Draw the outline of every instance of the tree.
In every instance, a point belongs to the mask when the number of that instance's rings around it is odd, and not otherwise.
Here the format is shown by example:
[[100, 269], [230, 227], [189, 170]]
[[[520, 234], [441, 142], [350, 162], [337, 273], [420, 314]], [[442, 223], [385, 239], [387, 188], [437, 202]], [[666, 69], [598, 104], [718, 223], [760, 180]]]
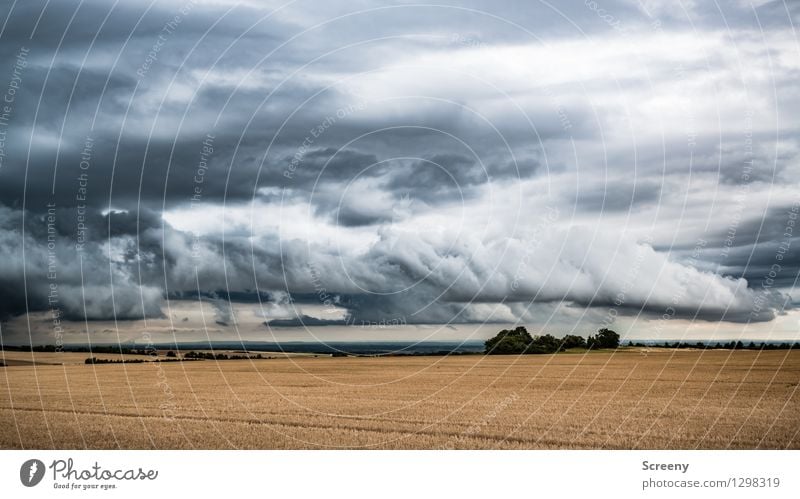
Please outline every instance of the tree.
[[586, 348], [586, 341], [583, 337], [576, 335], [566, 335], [562, 341], [563, 345], [562, 349], [581, 348]]
[[166, 353], [166, 357], [171, 358], [175, 358], [176, 356], [175, 352], [170, 350]]
[[557, 353], [562, 348], [562, 342], [550, 334], [543, 335], [534, 337], [530, 343], [526, 353], [539, 354]]
[[605, 328], [599, 329], [597, 335], [587, 337], [587, 344], [588, 348], [619, 348], [620, 336], [612, 330]]
[[512, 330], [502, 330], [495, 336], [485, 342], [485, 354], [521, 354], [526, 352], [533, 339], [527, 331], [525, 327], [520, 326]]

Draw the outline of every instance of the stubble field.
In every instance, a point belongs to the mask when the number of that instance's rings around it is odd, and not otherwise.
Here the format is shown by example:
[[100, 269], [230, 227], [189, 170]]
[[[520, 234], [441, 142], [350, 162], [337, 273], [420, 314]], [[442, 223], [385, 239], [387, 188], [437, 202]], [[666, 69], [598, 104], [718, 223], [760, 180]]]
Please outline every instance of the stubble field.
[[337, 448], [402, 448], [406, 449], [675, 448], [800, 448], [800, 351], [643, 351], [631, 349], [612, 353], [506, 356], [339, 358], [307, 357], [254, 360], [88, 365], [67, 362], [62, 365], [43, 365], [59, 358], [39, 358], [35, 364], [0, 367], [0, 448], [254, 448], [258, 449]]

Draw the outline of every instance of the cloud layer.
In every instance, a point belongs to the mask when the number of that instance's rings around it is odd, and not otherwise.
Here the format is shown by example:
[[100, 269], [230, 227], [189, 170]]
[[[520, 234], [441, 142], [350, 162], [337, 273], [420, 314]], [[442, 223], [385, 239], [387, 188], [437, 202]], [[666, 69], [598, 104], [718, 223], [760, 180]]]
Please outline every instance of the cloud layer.
[[[461, 2], [433, 7], [363, 2], [356, 8], [300, 1], [286, 4], [166, 0], [153, 3], [27, 2], [1, 7], [0, 90], [4, 99], [0, 172], [0, 318], [56, 308], [69, 320], [128, 320], [164, 317], [167, 300], [207, 299], [220, 326], [237, 323], [231, 302], [268, 306], [329, 303], [347, 316], [312, 319], [321, 323], [398, 321], [404, 324], [494, 322], [558, 323], [560, 313], [590, 324], [607, 315], [767, 324], [792, 310], [800, 257], [797, 229], [800, 119], [800, 47], [795, 34], [798, 9], [789, 3], [689, 5], [681, 13], [656, 2], [583, 2], [560, 10], [534, 2]], [[280, 325], [304, 319], [298, 307]]]

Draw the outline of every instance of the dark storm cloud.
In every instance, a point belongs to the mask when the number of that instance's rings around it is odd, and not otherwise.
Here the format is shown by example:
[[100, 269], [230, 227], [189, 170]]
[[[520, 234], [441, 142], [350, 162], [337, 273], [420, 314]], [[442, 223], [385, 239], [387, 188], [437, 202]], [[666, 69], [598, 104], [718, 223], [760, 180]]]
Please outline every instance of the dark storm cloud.
[[692, 155], [691, 170], [693, 174], [709, 173], [716, 176], [720, 184], [727, 186], [739, 186], [747, 184], [760, 184], [767, 186], [777, 183], [792, 183], [794, 174], [792, 167], [800, 159], [799, 150], [800, 143], [796, 138], [798, 130], [786, 130], [785, 137], [775, 138], [774, 132], [755, 134], [748, 131], [736, 140], [731, 136], [722, 144], [715, 143], [718, 139], [705, 141], [704, 147], [695, 148]]
[[[715, 242], [721, 250], [715, 254], [722, 256], [715, 259], [720, 265], [723, 273], [747, 279], [751, 286], [758, 289], [793, 288], [800, 272], [800, 204], [770, 209], [762, 219], [751, 218], [743, 222], [736, 227], [735, 233], [717, 234]], [[710, 252], [711, 257], [716, 253]]]
[[290, 319], [273, 319], [265, 322], [264, 324], [270, 327], [300, 327], [323, 326], [340, 326], [349, 324], [344, 320], [335, 320], [321, 319], [304, 315], [302, 316]]
[[800, 237], [800, 229], [795, 228], [800, 221], [800, 202], [792, 205], [777, 206], [768, 208], [765, 212], [757, 213], [746, 212], [742, 216], [742, 221], [734, 224], [730, 227], [720, 228], [706, 238], [711, 245], [718, 247], [726, 246], [751, 248], [762, 244], [771, 243], [777, 244], [795, 239]]
[[[44, 0], [33, 0], [14, 4], [13, 9], [9, 14], [10, 3], [2, 9], [3, 18], [9, 15], [3, 36], [15, 41], [20, 41], [42, 50], [53, 51], [60, 42], [63, 49], [75, 48], [82, 55], [94, 39], [100, 50], [109, 45], [116, 49], [115, 44], [132, 43], [147, 40], [153, 41], [162, 31], [164, 24], [179, 16], [180, 32], [184, 35], [200, 35], [216, 24], [219, 31], [230, 35], [242, 32], [264, 17], [266, 13], [247, 6], [237, 6], [231, 13], [224, 5], [212, 6], [189, 0], [109, 3], [101, 0], [66, 0], [58, 2], [48, 2]], [[270, 30], [266, 30], [264, 25], [258, 24], [253, 34], [259, 37], [266, 37]], [[271, 25], [273, 35], [280, 30]]]
[[575, 201], [579, 209], [590, 211], [630, 211], [646, 204], [655, 204], [661, 196], [661, 186], [655, 183], [631, 183], [624, 179], [611, 180], [602, 186], [590, 186], [586, 188], [581, 188]]
[[[195, 238], [143, 214], [138, 220], [129, 213], [94, 214], [86, 228], [105, 235], [91, 240], [78, 251], [72, 238], [65, 236], [63, 226], [52, 235], [49, 216], [27, 216], [25, 240], [6, 228], [16, 224], [21, 213], [5, 211], [0, 275], [4, 292], [3, 317], [30, 311], [57, 309], [67, 318], [96, 320], [160, 317], [162, 300], [167, 296], [207, 295], [219, 324], [235, 323], [229, 301], [248, 296], [255, 302], [258, 289], [289, 292], [310, 297], [324, 289], [347, 311], [352, 322], [374, 322], [391, 318], [407, 323], [499, 321], [509, 317], [474, 308], [504, 301], [568, 302], [588, 307], [605, 305], [618, 292], [611, 281], [596, 290], [591, 283], [577, 283], [575, 279], [592, 273], [597, 281], [607, 270], [605, 266], [576, 266], [588, 248], [577, 243], [570, 254], [544, 253], [521, 275], [518, 247], [511, 250], [508, 259], [474, 257], [499, 248], [465, 245], [447, 248], [426, 239], [382, 240], [363, 256], [324, 256], [324, 249], [290, 241], [280, 242], [273, 238]], [[655, 314], [671, 306], [676, 317], [749, 322], [772, 320], [784, 297], [772, 290], [760, 297], [733, 281], [719, 281], [715, 276], [670, 263], [662, 256], [645, 249], [644, 266], [657, 270], [667, 265], [674, 267], [662, 277], [670, 282], [648, 284], [627, 293], [630, 306], [638, 303], [643, 311]], [[676, 282], [691, 288], [671, 305], [667, 292]], [[557, 273], [544, 283], [533, 277], [550, 267]], [[716, 287], [706, 303], [696, 302], [690, 295], [701, 295]], [[8, 290], [27, 289], [27, 304]], [[600, 251], [617, 243], [595, 241], [593, 251]], [[614, 266], [630, 261], [632, 257], [617, 253]], [[448, 255], [446, 267], [427, 255]], [[558, 235], [542, 248], [558, 248]], [[52, 285], [58, 286], [57, 300], [50, 300]], [[752, 312], [754, 298], [761, 304], [757, 313]], [[523, 275], [522, 287], [509, 286]], [[26, 241], [26, 254], [22, 261], [21, 241]], [[53, 241], [52, 247], [35, 241]]]
[[683, 306], [650, 304], [646, 303], [642, 305], [618, 305], [617, 302], [604, 300], [593, 300], [589, 302], [570, 302], [570, 306], [579, 309], [590, 307], [600, 310], [613, 308], [616, 314], [627, 317], [637, 317], [641, 316], [656, 320], [666, 321], [674, 319], [688, 319], [694, 321], [718, 322], [722, 321], [743, 324], [767, 322], [774, 320], [778, 315], [782, 315], [793, 309], [793, 305], [787, 301], [787, 296], [774, 289], [757, 290], [749, 307], [714, 306], [716, 305], [702, 306], [695, 305]]
[[293, 155], [284, 157], [280, 163], [283, 168], [270, 168], [263, 173], [267, 185], [286, 187], [292, 189], [300, 189], [308, 191], [314, 188], [315, 184], [321, 185], [326, 183], [348, 181], [362, 175], [367, 178], [381, 176], [388, 168], [388, 164], [380, 164], [377, 156], [360, 152], [352, 149], [338, 149], [330, 147], [310, 149], [306, 152], [299, 150]]
[[[329, 30], [341, 39], [349, 23], [360, 25], [359, 38], [369, 41], [371, 33], [363, 31], [383, 16], [390, 16], [399, 33], [420, 20], [402, 9], [378, 10], [337, 20], [291, 42], [283, 48], [277, 47], [298, 31], [278, 13], [258, 24], [243, 37], [242, 33], [268, 12], [245, 7], [227, 8], [180, 2], [120, 5], [114, 9], [102, 2], [26, 2], [13, 10], [3, 39], [28, 45], [33, 54], [17, 99], [4, 180], [0, 186], [0, 198], [6, 205], [21, 205], [24, 191], [28, 209], [38, 210], [50, 201], [62, 206], [76, 205], [72, 178], [79, 174], [79, 157], [87, 136], [94, 140], [89, 205], [128, 207], [142, 203], [154, 207], [186, 203], [195, 185], [200, 145], [206, 132], [215, 135], [214, 152], [203, 189], [204, 201], [249, 200], [258, 187], [276, 186], [302, 190], [312, 182], [335, 183], [349, 180], [365, 167], [381, 159], [363, 145], [338, 153], [322, 173], [317, 162], [331, 147], [381, 126], [374, 121], [342, 120], [315, 141], [314, 149], [303, 158], [303, 167], [291, 178], [285, 177], [287, 157], [292, 158], [312, 130], [342, 109], [342, 95], [302, 76], [287, 79], [293, 69], [329, 49], [318, 41]], [[447, 158], [451, 146], [423, 129], [416, 136], [404, 129], [387, 131], [369, 138], [371, 148], [393, 155], [387, 143], [406, 153], [424, 143], [423, 156]], [[335, 71], [358, 70], [358, 63], [347, 51], [324, 58], [309, 67], [318, 71], [327, 67]], [[192, 103], [162, 100], [171, 80], [180, 85], [193, 85]], [[199, 82], [213, 59], [225, 49], [231, 49], [214, 70], [222, 75], [237, 74], [232, 80]], [[261, 164], [268, 137], [277, 132], [277, 116], [288, 116], [299, 109], [300, 113], [281, 130], [265, 163]], [[425, 126], [446, 129], [459, 122], [449, 112], [428, 113]], [[460, 9], [432, 8], [426, 11], [459, 15], [485, 30], [486, 16]], [[236, 87], [238, 77], [254, 68], [256, 75], [270, 75], [265, 87]], [[516, 165], [504, 158], [495, 158], [500, 178], [518, 166], [524, 178], [529, 162]], [[448, 39], [411, 43], [456, 48], [469, 45], [447, 33]], [[381, 218], [343, 213], [341, 219], [344, 225], [371, 223]], [[467, 187], [477, 180], [473, 166], [467, 172], [451, 171]], [[155, 43], [162, 46], [144, 73], [140, 71]], [[450, 198], [456, 190], [446, 188], [428, 200]], [[15, 43], [7, 43], [2, 54], [9, 61], [15, 53]], [[177, 15], [181, 20], [165, 37], [164, 28]], [[278, 49], [262, 66], [255, 66], [271, 49]], [[307, 106], [323, 111], [296, 107], [319, 92]], [[502, 22], [492, 27], [492, 33], [504, 33]], [[46, 143], [31, 145], [30, 136], [42, 138]], [[412, 171], [413, 178], [430, 176], [429, 172]], [[404, 39], [389, 41], [402, 51]], [[266, 107], [253, 106], [270, 94]], [[26, 171], [35, 171], [23, 186]], [[181, 133], [176, 129], [185, 112]], [[244, 126], [250, 118], [256, 119], [246, 130]], [[478, 2], [476, 9], [489, 7]]]
[[[5, 222], [0, 233], [0, 289], [2, 296], [0, 314], [3, 318], [29, 311], [54, 310], [68, 319], [106, 319], [115, 317], [122, 320], [161, 316], [160, 304], [163, 294], [155, 281], [140, 282], [136, 278], [135, 266], [146, 268], [155, 262], [140, 260], [141, 255], [129, 240], [119, 246], [114, 255], [106, 254], [100, 244], [87, 243], [78, 251], [75, 234], [64, 234], [65, 226], [56, 222], [60, 214], [55, 210], [37, 215], [3, 208], [0, 212]], [[88, 225], [97, 226], [101, 218], [96, 216]]]
[[[367, 226], [390, 222], [392, 219], [392, 213], [386, 210], [373, 210], [355, 209], [350, 206], [337, 207], [333, 212], [335, 214], [333, 220], [339, 225], [346, 227], [354, 227]], [[327, 204], [321, 204], [322, 211], [329, 212], [329, 208]]]
[[[800, 223], [800, 204], [796, 203], [768, 208], [763, 213], [735, 212], [724, 227], [717, 226], [702, 235], [703, 248], [696, 256], [702, 266], [724, 275], [747, 280], [749, 286], [765, 297], [761, 298], [778, 309], [782, 308], [785, 298], [774, 291], [781, 289], [791, 289], [796, 285], [797, 277], [800, 273], [800, 232], [797, 228]], [[686, 258], [692, 251], [689, 247], [673, 246], [671, 251]]]
[[[482, 163], [477, 159], [453, 153], [433, 155], [429, 158], [408, 158], [379, 161], [375, 155], [369, 155], [350, 150], [315, 150], [302, 156], [302, 160], [285, 175], [281, 187], [311, 191], [310, 200], [320, 218], [330, 217], [337, 225], [348, 227], [364, 226], [397, 221], [412, 215], [414, 211], [430, 209], [436, 205], [465, 202], [476, 196], [480, 188], [491, 182], [513, 181], [528, 178], [538, 171], [538, 162], [533, 159], [503, 164], [494, 163]], [[351, 199], [359, 196], [358, 192], [340, 193], [345, 190], [358, 191], [351, 183], [360, 180], [371, 181], [371, 188], [378, 189], [390, 198], [388, 205], [375, 205], [353, 204]], [[326, 184], [339, 184], [330, 196], [330, 188], [326, 190]], [[287, 164], [292, 164], [293, 158], [286, 158]]]
[[[451, 235], [400, 232], [402, 224], [462, 204], [480, 208], [488, 189], [542, 181], [564, 195], [556, 203], [563, 213], [632, 212], [675, 201], [661, 190], [691, 174], [718, 175], [721, 188], [752, 183], [754, 196], [767, 195], [774, 169], [781, 181], [796, 184], [796, 142], [770, 128], [772, 104], [750, 99], [768, 124], [753, 122], [756, 164], [752, 175], [742, 182], [741, 138], [714, 128], [727, 119], [707, 109], [655, 124], [647, 115], [634, 125], [638, 112], [675, 109], [668, 97], [694, 95], [677, 80], [728, 84], [718, 95], [740, 100], [737, 69], [725, 57], [731, 46], [683, 45], [661, 54], [660, 30], [681, 41], [687, 26], [682, 13], [663, 2], [578, 2], [553, 8], [538, 2], [469, 1], [442, 6], [387, 7], [374, 1], [353, 8], [324, 2], [295, 2], [266, 18], [278, 4], [261, 7], [175, 1], [145, 2], [16, 2], [0, 39], [0, 95], [4, 89], [20, 46], [31, 51], [15, 99], [0, 171], [0, 318], [55, 307], [68, 318], [129, 319], [160, 316], [164, 298], [198, 297], [212, 305], [218, 324], [236, 323], [230, 302], [267, 302], [282, 294], [313, 299], [323, 286], [356, 321], [467, 322], [517, 319], [499, 304], [566, 303], [590, 309], [609, 305], [622, 285], [617, 278], [639, 251], [646, 255], [646, 276], [684, 271], [690, 276], [630, 290], [626, 307], [659, 316], [677, 289], [689, 290], [673, 308], [678, 317], [739, 322], [771, 320], [784, 306], [778, 290], [753, 291], [769, 272], [783, 241], [784, 209], [772, 207], [740, 224], [728, 257], [713, 259], [722, 275], [748, 279], [748, 283], [679, 266], [640, 244], [594, 239], [586, 228], [548, 239], [542, 248], [518, 238], [508, 218], [491, 221], [506, 240]], [[163, 222], [164, 212], [192, 205], [192, 217], [203, 220], [219, 205], [236, 207], [253, 200], [268, 204], [309, 202], [317, 222], [351, 230], [373, 230], [362, 254], [338, 253], [331, 244], [280, 238], [275, 232], [193, 234]], [[742, 53], [775, 58], [767, 93], [764, 80], [749, 83], [753, 95], [775, 94], [775, 105], [790, 110], [797, 103], [791, 53], [772, 54], [753, 33], [736, 34], [755, 25], [753, 10], [733, 2], [717, 7], [699, 3], [688, 8], [700, 42], [728, 26]], [[786, 8], [796, 17], [798, 8], [773, 2], [755, 8], [763, 27], [786, 28]], [[794, 238], [771, 287], [790, 286], [800, 261]], [[540, 210], [544, 187], [536, 185], [519, 210], [524, 223]], [[647, 64], [613, 65], [641, 38]], [[725, 230], [711, 235], [705, 254], [725, 246]], [[269, 325], [337, 323], [299, 316]], [[698, 126], [696, 146], [687, 148], [688, 125]], [[594, 164], [604, 157], [603, 169], [580, 168], [579, 158]], [[421, 69], [391, 68], [409, 62], [422, 64]], [[569, 177], [580, 169], [578, 189]], [[674, 69], [687, 56], [681, 77]]]
[[[195, 88], [193, 106], [160, 100], [173, 76], [178, 84], [198, 84], [189, 74], [196, 68], [203, 75], [214, 56], [231, 49], [217, 68], [223, 74], [254, 69], [261, 58], [294, 33], [277, 15], [259, 24], [244, 37], [239, 36], [257, 19], [267, 14], [239, 7], [229, 14], [225, 8], [194, 4], [164, 41], [159, 39], [165, 24], [176, 16], [188, 2], [158, 2], [148, 9], [146, 4], [123, 4], [112, 10], [104, 2], [68, 2], [26, 2], [13, 10], [3, 38], [27, 45], [33, 53], [16, 103], [12, 152], [5, 171], [10, 174], [0, 189], [5, 204], [20, 204], [24, 189], [31, 208], [54, 200], [60, 205], [69, 204], [74, 196], [63, 180], [73, 175], [85, 137], [94, 138], [93, 162], [104, 166], [92, 170], [92, 195], [89, 202], [97, 206], [164, 201], [168, 205], [184, 202], [191, 191], [202, 135], [185, 129], [204, 124], [204, 132], [216, 134], [214, 159], [216, 171], [203, 188], [206, 200], [251, 198], [257, 170], [261, 169], [258, 186], [287, 185], [280, 153], [271, 155], [263, 168], [261, 162], [267, 137], [276, 132], [275, 110], [285, 117], [315, 92], [324, 90], [323, 83], [305, 82], [302, 77], [283, 82], [292, 67], [310, 60], [325, 47], [308, 44], [320, 35], [301, 37], [279, 50], [255, 74], [274, 74], [274, 82], [262, 88], [235, 87], [234, 82], [209, 82]], [[291, 156], [325, 115], [301, 112], [279, 135], [273, 151], [284, 150]], [[341, 123], [326, 133], [315, 146], [325, 151], [325, 142], [341, 145], [344, 133], [349, 139], [377, 127], [375, 122]], [[319, 181], [348, 179], [365, 165], [343, 153], [329, 165], [331, 172]], [[403, 143], [407, 131], [397, 130], [372, 138], [375, 147]], [[310, 164], [291, 181], [294, 189], [317, 177], [312, 153], [305, 159]], [[324, 91], [310, 104], [334, 114], [337, 110], [335, 95]], [[375, 25], [361, 14], [319, 29], [331, 29], [341, 36], [343, 24]], [[337, 71], [344, 71], [353, 58], [346, 54], [325, 58], [314, 67], [326, 62]], [[35, 136], [49, 137], [54, 141], [44, 147], [33, 147], [30, 161], [26, 161], [32, 126]], [[439, 113], [428, 116], [426, 126], [451, 127], [452, 117]], [[142, 78], [138, 71], [156, 42], [164, 44]], [[406, 12], [377, 10], [374, 16], [392, 16], [400, 31], [406, 29], [398, 17]], [[15, 55], [15, 43], [7, 43], [2, 57], [8, 61]], [[479, 26], [485, 17], [456, 9]], [[271, 92], [267, 108], [259, 115], [253, 105], [261, 102]], [[21, 183], [25, 169], [38, 172], [24, 187]], [[218, 128], [212, 125], [223, 103], [227, 106]], [[187, 111], [183, 134], [177, 134], [177, 120]], [[181, 67], [182, 58], [195, 43], [200, 44]], [[242, 127], [256, 111], [255, 121], [247, 132]], [[216, 21], [220, 21], [205, 39], [200, 39]], [[54, 176], [57, 181], [54, 196], [49, 193]], [[227, 163], [237, 161], [228, 178]], [[41, 12], [41, 17], [33, 37], [28, 39]], [[424, 153], [437, 155], [436, 145]], [[157, 134], [145, 136], [154, 125]], [[431, 9], [435, 14], [449, 9]], [[438, 151], [450, 148], [439, 144]]]
[[457, 154], [438, 154], [429, 158], [412, 162], [393, 175], [387, 186], [390, 190], [406, 192], [429, 202], [435, 201], [442, 196], [458, 200], [474, 186], [487, 183], [492, 179], [499, 180], [506, 178], [519, 179], [529, 177], [536, 169], [536, 163], [526, 161], [515, 168], [506, 164], [498, 165], [481, 163], [479, 159]]

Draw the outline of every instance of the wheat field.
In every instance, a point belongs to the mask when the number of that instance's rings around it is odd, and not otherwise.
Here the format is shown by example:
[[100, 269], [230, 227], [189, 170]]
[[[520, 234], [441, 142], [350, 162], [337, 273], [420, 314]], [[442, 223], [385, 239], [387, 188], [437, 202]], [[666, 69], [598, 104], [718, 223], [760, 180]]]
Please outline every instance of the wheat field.
[[688, 351], [626, 349], [615, 352], [552, 355], [348, 358], [308, 357], [243, 360], [102, 365], [80, 365], [76, 356], [57, 366], [58, 353], [38, 354], [37, 363], [0, 368], [0, 448], [151, 448], [324, 449], [337, 448], [444, 449], [551, 449], [598, 448], [619, 449], [800, 448], [800, 351]]

